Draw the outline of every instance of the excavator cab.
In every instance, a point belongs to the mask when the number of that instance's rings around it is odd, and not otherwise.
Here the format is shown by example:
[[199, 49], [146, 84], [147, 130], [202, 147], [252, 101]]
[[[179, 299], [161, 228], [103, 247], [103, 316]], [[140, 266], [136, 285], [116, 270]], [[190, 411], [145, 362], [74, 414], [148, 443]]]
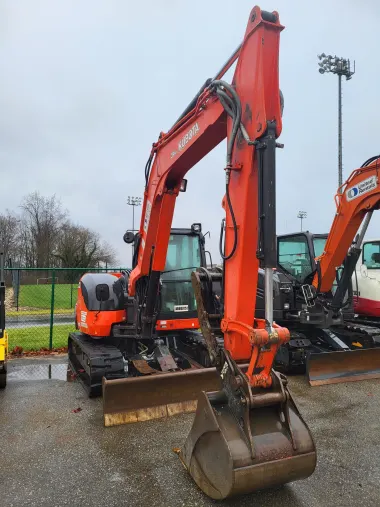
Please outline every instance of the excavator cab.
[[[191, 272], [198, 267], [206, 267], [206, 252], [210, 255], [212, 265], [211, 254], [205, 250], [205, 237], [202, 232], [202, 223], [193, 223], [190, 228], [172, 228], [169, 239], [165, 267], [160, 276], [159, 299], [159, 311], [156, 323], [156, 330], [166, 332], [184, 329], [199, 329], [196, 304], [191, 284]], [[137, 253], [140, 245], [141, 237], [139, 233], [135, 234], [128, 230], [123, 237], [125, 242], [133, 245], [134, 251], [132, 269], [137, 266]]]
[[[299, 283], [306, 283], [310, 281], [310, 277], [316, 273], [317, 269], [317, 259], [323, 254], [328, 235], [326, 234], [315, 234], [305, 231], [305, 232], [283, 235], [278, 237], [278, 265], [282, 271], [296, 278]], [[337, 278], [333, 284], [331, 290], [331, 296], [335, 293], [343, 267], [341, 265], [337, 270]], [[352, 316], [353, 309], [352, 304], [348, 307], [346, 305], [343, 309], [343, 316]], [[297, 268], [297, 263], [302, 269]], [[347, 301], [347, 295], [344, 300]]]
[[166, 331], [184, 329], [199, 329], [196, 303], [191, 283], [191, 275], [192, 271], [200, 267], [206, 267], [205, 246], [205, 241], [202, 231], [201, 224], [197, 223], [192, 225], [190, 229], [186, 229], [172, 228], [169, 240], [165, 266], [164, 270], [161, 274], [160, 295], [160, 309], [156, 325], [156, 331]]
[[308, 231], [304, 232], [282, 235], [277, 237], [278, 251], [278, 266], [284, 271], [296, 279], [301, 284], [316, 271], [316, 265], [315, 258], [320, 256], [323, 252], [327, 238], [327, 234], [312, 234]]
[[[313, 325], [321, 328], [325, 328], [343, 323], [343, 308], [337, 308], [327, 312], [325, 302], [332, 299], [337, 287], [337, 281], [335, 281], [328, 293], [324, 294], [324, 301], [320, 302], [317, 297], [317, 289], [313, 287], [311, 282], [318, 271], [318, 264], [317, 259], [322, 255], [327, 239], [327, 234], [313, 234], [308, 231], [283, 235], [277, 237], [277, 264], [279, 272], [283, 273], [287, 282], [292, 282], [294, 293], [294, 301], [290, 312], [298, 313], [299, 317], [300, 323], [306, 325]], [[340, 267], [337, 271], [337, 280], [342, 269]], [[344, 301], [347, 302], [347, 296]]]

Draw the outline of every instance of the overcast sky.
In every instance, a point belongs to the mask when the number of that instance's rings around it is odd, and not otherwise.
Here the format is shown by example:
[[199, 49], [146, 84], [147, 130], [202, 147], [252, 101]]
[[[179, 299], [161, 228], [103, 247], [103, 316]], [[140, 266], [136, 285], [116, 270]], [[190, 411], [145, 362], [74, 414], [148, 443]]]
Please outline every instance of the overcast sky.
[[[0, 0], [0, 120], [1, 210], [17, 208], [22, 195], [37, 190], [46, 195], [58, 194], [74, 220], [96, 230], [116, 248], [121, 265], [130, 264], [130, 247], [122, 242], [123, 233], [132, 223], [132, 210], [126, 203], [128, 195], [143, 196], [144, 166], [152, 144], [160, 132], [168, 130], [206, 78], [213, 76], [242, 40], [253, 2], [235, 1], [115, 0]], [[324, 52], [355, 59], [357, 72], [350, 82], [343, 81], [344, 178], [369, 157], [380, 153], [379, 126], [379, 42], [380, 4], [375, 0], [318, 1], [262, 0], [260, 8], [278, 11], [285, 28], [281, 36], [280, 61], [280, 83], [285, 99], [282, 141], [286, 147], [277, 154], [277, 233], [293, 232], [299, 229], [298, 210], [309, 213], [305, 224], [313, 233], [329, 230], [335, 208], [333, 198], [337, 185], [337, 76], [318, 74], [317, 53]], [[224, 190], [225, 147], [224, 142], [188, 173], [188, 191], [177, 199], [174, 226], [185, 227], [194, 222], [202, 222], [204, 231], [211, 230], [210, 247], [215, 260], [219, 260], [218, 245], [220, 221], [223, 215], [220, 205]], [[380, 214], [373, 217], [369, 235], [379, 237]]]

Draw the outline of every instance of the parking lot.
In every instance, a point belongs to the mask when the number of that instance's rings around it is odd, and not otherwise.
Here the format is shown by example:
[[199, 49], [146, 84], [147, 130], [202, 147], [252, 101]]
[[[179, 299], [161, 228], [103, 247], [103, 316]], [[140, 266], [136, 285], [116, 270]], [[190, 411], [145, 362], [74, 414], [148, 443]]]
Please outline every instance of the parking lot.
[[[109, 428], [103, 428], [101, 399], [88, 400], [80, 384], [65, 382], [65, 361], [63, 357], [56, 359], [18, 361], [11, 364], [8, 387], [0, 395], [1, 416], [0, 420], [1, 458], [1, 505], [5, 507], [37, 506], [42, 507], [78, 506], [89, 507], [135, 506], [166, 507], [216, 505], [197, 489], [173, 451], [174, 447], [181, 447], [192, 424], [193, 415], [181, 415], [169, 419]], [[311, 428], [317, 445], [318, 465], [314, 475], [307, 480], [290, 484], [278, 489], [229, 500], [222, 503], [227, 506], [281, 507], [352, 506], [380, 506], [380, 380], [373, 380], [310, 388], [302, 377], [290, 378], [290, 387], [304, 416]]]

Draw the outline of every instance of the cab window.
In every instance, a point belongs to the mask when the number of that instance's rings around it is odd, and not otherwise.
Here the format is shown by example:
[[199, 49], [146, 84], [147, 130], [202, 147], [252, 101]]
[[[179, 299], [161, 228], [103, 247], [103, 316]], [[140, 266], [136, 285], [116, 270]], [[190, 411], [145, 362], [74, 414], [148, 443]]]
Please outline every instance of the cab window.
[[312, 272], [312, 265], [307, 240], [304, 234], [290, 237], [279, 238], [278, 243], [278, 262], [281, 267], [292, 275], [301, 282], [303, 282], [306, 276]]
[[373, 242], [368, 242], [364, 243], [363, 250], [363, 264], [369, 269], [380, 269], [380, 241], [375, 241]]
[[168, 248], [165, 268], [162, 274], [162, 280], [171, 280], [175, 279], [190, 280], [191, 276], [191, 272], [201, 265], [200, 248], [200, 243], [199, 236], [195, 235], [193, 236], [181, 234], [173, 235], [170, 236]]
[[326, 240], [327, 242], [327, 237], [314, 237], [313, 240], [314, 249], [314, 253], [316, 258], [321, 256], [323, 253], [325, 248]]

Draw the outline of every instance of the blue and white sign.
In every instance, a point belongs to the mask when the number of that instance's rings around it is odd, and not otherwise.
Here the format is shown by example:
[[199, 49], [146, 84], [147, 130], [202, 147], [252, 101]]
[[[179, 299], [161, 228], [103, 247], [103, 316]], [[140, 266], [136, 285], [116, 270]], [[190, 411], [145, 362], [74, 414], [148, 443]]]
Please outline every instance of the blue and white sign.
[[377, 176], [372, 176], [364, 180], [356, 185], [349, 188], [346, 192], [346, 198], [348, 202], [360, 196], [373, 190], [378, 186], [377, 181]]

